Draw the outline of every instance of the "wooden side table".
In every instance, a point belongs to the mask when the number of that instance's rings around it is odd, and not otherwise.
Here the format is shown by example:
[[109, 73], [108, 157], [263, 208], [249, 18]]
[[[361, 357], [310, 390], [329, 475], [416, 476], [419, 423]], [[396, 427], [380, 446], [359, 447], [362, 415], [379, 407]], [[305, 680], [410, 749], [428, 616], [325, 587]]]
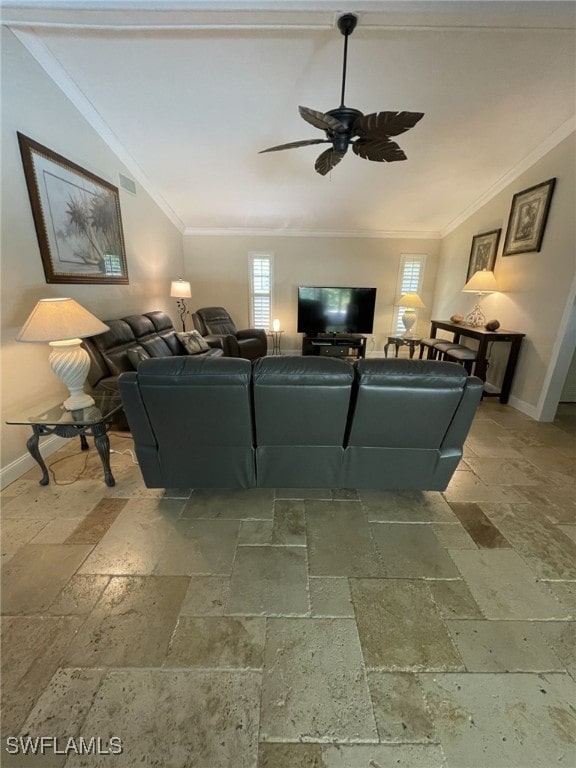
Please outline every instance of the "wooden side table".
[[409, 346], [409, 356], [411, 360], [414, 355], [416, 348], [420, 343], [421, 337], [390, 336], [389, 336], [387, 342], [384, 346], [384, 352], [386, 357], [388, 357], [388, 349], [392, 343], [395, 347], [395, 357], [397, 358], [399, 354], [399, 350], [401, 346]]

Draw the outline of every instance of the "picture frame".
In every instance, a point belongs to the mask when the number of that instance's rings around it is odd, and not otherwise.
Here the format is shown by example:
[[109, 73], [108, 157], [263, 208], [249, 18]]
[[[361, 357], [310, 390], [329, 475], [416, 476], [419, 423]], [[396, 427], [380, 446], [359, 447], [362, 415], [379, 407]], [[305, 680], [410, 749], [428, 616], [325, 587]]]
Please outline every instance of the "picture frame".
[[18, 139], [46, 283], [99, 284], [129, 284], [118, 188], [19, 132]]
[[467, 283], [475, 272], [484, 269], [493, 271], [502, 229], [496, 229], [473, 236], [466, 280]]
[[520, 253], [539, 252], [541, 247], [556, 180], [555, 177], [517, 193], [513, 197], [509, 218], [503, 252], [503, 256], [508, 256]]

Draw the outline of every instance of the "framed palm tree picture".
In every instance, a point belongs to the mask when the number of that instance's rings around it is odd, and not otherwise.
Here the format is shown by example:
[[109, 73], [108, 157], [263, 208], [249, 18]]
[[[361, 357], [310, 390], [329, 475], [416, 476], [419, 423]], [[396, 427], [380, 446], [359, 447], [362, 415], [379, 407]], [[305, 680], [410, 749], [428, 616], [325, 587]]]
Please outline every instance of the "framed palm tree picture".
[[129, 283], [119, 200], [118, 188], [18, 132], [18, 139], [39, 247], [47, 283], [124, 284]]

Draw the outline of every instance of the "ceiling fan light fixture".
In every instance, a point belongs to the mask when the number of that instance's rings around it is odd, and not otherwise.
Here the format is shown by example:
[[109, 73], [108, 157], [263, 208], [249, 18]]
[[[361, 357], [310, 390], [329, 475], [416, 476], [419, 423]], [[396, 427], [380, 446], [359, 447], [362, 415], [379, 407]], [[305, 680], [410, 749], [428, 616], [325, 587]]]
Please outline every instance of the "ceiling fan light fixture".
[[340, 106], [324, 113], [307, 107], [299, 106], [299, 112], [302, 118], [314, 127], [325, 132], [326, 138], [297, 141], [271, 147], [259, 152], [264, 153], [323, 143], [332, 144], [332, 148], [324, 150], [316, 160], [315, 169], [320, 175], [326, 175], [344, 156], [351, 145], [356, 155], [364, 159], [379, 162], [393, 162], [407, 159], [406, 155], [396, 142], [391, 140], [389, 136], [395, 136], [405, 132], [411, 128], [423, 117], [423, 113], [386, 111], [364, 115], [360, 110], [345, 106], [344, 100], [346, 80], [348, 38], [357, 26], [358, 19], [355, 14], [343, 14], [337, 21], [338, 28], [344, 37], [344, 49], [342, 73], [341, 100]]

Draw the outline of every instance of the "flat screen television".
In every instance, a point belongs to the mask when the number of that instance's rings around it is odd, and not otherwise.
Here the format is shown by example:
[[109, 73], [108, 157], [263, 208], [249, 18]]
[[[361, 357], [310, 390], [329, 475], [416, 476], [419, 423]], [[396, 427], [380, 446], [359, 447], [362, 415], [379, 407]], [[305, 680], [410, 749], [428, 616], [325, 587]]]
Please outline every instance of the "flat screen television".
[[376, 292], [376, 288], [299, 286], [298, 291], [298, 314], [297, 331], [310, 336], [323, 333], [332, 334], [367, 334], [372, 333], [373, 328]]

